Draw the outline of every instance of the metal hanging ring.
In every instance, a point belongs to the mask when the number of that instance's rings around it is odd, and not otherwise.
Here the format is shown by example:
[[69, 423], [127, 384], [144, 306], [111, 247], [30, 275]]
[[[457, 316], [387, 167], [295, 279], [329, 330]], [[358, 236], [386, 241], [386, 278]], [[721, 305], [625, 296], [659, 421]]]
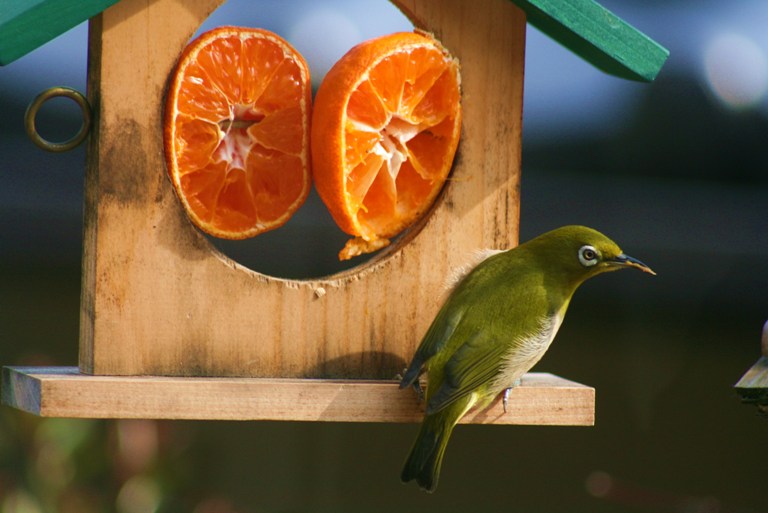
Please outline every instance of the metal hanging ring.
[[[29, 137], [38, 147], [51, 152], [65, 152], [77, 147], [87, 136], [90, 130], [92, 119], [92, 112], [88, 101], [80, 92], [68, 87], [59, 86], [50, 88], [39, 94], [29, 105], [25, 114], [25, 128]], [[51, 142], [41, 136], [36, 130], [36, 117], [42, 105], [48, 100], [55, 97], [67, 97], [79, 105], [82, 115], [82, 123], [79, 131], [71, 138], [63, 142]]]

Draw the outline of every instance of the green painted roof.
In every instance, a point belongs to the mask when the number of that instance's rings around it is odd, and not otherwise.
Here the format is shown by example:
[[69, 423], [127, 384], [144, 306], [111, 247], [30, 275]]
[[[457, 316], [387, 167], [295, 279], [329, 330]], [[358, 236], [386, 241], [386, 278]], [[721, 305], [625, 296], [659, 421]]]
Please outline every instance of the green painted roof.
[[649, 82], [654, 79], [669, 56], [669, 51], [644, 34], [622, 20], [593, 0], [511, 0], [526, 12], [528, 22], [584, 59], [603, 71], [626, 79]]
[[[610, 12], [593, 0], [511, 0], [526, 12], [528, 22], [603, 71], [627, 79], [643, 81], [653, 81], [669, 55], [667, 50]], [[0, 65], [5, 65], [30, 52], [66, 31], [107, 8], [119, 0], [82, 0], [75, 2], [68, 0], [0, 0]]]
[[0, 65], [6, 65], [39, 47], [117, 2], [119, 0], [0, 0]]

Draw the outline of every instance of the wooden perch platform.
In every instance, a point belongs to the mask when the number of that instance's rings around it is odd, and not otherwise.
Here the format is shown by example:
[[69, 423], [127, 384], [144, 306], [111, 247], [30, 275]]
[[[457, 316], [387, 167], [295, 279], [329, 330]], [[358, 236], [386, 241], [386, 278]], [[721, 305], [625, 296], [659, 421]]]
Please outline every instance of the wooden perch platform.
[[736, 391], [744, 403], [756, 405], [760, 412], [768, 416], [768, 321], [766, 321], [762, 329], [761, 344], [762, 357], [746, 372], [735, 386]]
[[768, 415], [768, 356], [762, 356], [744, 375], [735, 386], [736, 391], [744, 403], [756, 405], [759, 411]]
[[[76, 367], [4, 367], [2, 373], [2, 403], [44, 417], [91, 418], [135, 418], [213, 420], [260, 420], [358, 422], [419, 422], [423, 416], [423, 407], [412, 390], [400, 390], [395, 381], [307, 379], [140, 377], [93, 376], [80, 373]], [[506, 414], [499, 399], [486, 410], [469, 412], [461, 423], [490, 424], [590, 426], [594, 424], [595, 389], [546, 373], [529, 373], [510, 395]]]

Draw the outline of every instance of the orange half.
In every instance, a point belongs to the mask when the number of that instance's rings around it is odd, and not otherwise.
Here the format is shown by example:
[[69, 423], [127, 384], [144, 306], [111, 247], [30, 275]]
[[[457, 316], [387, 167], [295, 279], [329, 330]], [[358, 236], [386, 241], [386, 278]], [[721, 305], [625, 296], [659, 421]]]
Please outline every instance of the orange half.
[[354, 237], [338, 256], [343, 259], [378, 249], [421, 217], [434, 202], [450, 171], [460, 136], [461, 117], [459, 64], [440, 43], [426, 33], [394, 33], [356, 45], [330, 69], [317, 91], [314, 102], [311, 136], [314, 184], [317, 190], [339, 227]]
[[193, 223], [208, 234], [227, 239], [244, 239], [282, 226], [304, 202], [310, 189], [309, 132], [311, 105], [311, 86], [309, 70], [302, 56], [278, 35], [262, 29], [225, 26], [206, 32], [190, 43], [183, 52], [172, 75], [167, 95], [164, 123], [164, 145], [168, 171], [176, 193]]

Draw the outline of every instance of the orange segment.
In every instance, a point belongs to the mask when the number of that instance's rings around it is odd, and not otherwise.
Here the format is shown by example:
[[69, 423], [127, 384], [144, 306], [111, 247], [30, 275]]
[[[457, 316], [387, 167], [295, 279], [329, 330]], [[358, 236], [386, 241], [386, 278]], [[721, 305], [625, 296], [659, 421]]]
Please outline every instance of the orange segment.
[[164, 123], [164, 143], [168, 171], [177, 194], [192, 222], [206, 233], [222, 238], [243, 239], [276, 228], [285, 223], [304, 202], [310, 189], [309, 152], [309, 126], [311, 107], [311, 86], [309, 70], [302, 56], [280, 37], [266, 30], [240, 27], [219, 27], [203, 34], [189, 44], [182, 54], [172, 76], [167, 96]]
[[314, 180], [317, 191], [341, 229], [355, 237], [339, 255], [343, 259], [380, 248], [391, 238], [418, 220], [432, 205], [447, 178], [459, 140], [461, 120], [459, 65], [434, 38], [422, 33], [397, 33], [364, 42], [352, 49], [331, 68], [321, 84], [315, 97], [311, 135]]

